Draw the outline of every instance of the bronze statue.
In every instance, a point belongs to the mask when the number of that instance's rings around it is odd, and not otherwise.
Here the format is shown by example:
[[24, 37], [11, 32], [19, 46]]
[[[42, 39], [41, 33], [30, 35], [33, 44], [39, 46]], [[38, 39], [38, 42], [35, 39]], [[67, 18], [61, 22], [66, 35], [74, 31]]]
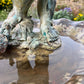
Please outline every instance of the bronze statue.
[[[56, 30], [53, 28], [52, 23], [52, 18], [53, 16], [56, 3], [56, 0], [38, 0], [38, 2], [37, 9], [40, 20], [40, 25], [41, 33], [37, 35], [38, 34], [35, 34], [32, 32], [33, 28], [33, 23], [31, 19], [32, 18], [29, 18], [27, 17], [27, 13], [31, 5], [34, 0], [13, 0], [13, 8], [11, 12], [9, 14], [6, 20], [4, 21], [0, 30], [0, 34], [3, 34], [5, 39], [6, 39], [5, 46], [8, 42], [7, 39], [8, 39], [10, 43], [10, 39], [14, 40], [18, 40], [22, 42], [23, 41], [27, 41], [29, 48], [33, 48], [33, 49], [37, 47], [37, 46], [41, 44], [42, 46], [43, 44], [43, 48], [44, 48], [48, 46], [47, 50], [48, 49], [56, 49], [58, 44], [59, 47], [61, 44], [60, 40], [57, 45], [56, 42], [54, 47], [53, 48], [51, 44], [58, 41], [59, 40], [59, 36]], [[23, 45], [24, 43], [25, 42], [21, 43]]]

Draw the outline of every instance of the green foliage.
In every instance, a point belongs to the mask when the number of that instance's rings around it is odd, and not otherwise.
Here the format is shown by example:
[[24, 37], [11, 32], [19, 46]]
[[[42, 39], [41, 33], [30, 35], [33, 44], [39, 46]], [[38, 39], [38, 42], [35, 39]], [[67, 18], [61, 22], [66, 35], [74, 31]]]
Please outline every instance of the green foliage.
[[67, 19], [73, 20], [73, 16], [74, 17], [72, 13], [73, 12], [69, 12], [66, 10], [61, 10], [54, 13], [54, 19], [66, 18]]
[[7, 18], [8, 12], [5, 10], [1, 10], [0, 13], [0, 21], [2, 21]]

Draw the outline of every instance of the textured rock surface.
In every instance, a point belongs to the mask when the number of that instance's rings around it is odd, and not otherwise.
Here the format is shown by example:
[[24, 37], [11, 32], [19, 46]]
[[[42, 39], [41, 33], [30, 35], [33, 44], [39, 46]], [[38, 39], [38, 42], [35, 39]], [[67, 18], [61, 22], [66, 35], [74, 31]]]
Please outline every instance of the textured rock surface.
[[[63, 18], [55, 20], [52, 21], [52, 22], [54, 26], [53, 27], [58, 31], [60, 35], [64, 36], [68, 36], [72, 38], [72, 39], [77, 41], [83, 44], [84, 44], [84, 21], [73, 21]], [[40, 26], [40, 21], [38, 20], [35, 21], [34, 19], [35, 23], [35, 27], [39, 28]]]
[[58, 20], [53, 21], [55, 29], [59, 32], [60, 35], [63, 35], [68, 36], [77, 41], [83, 44], [84, 44], [84, 21], [71, 21], [63, 18]]
[[4, 53], [5, 52], [8, 45], [8, 40], [6, 36], [2, 35], [0, 35], [0, 53]]
[[[56, 40], [52, 39], [55, 41], [49, 42], [48, 42], [46, 37], [43, 37], [40, 31], [38, 32], [34, 32], [33, 29], [33, 24], [32, 20], [28, 18], [29, 19], [24, 19], [19, 23], [12, 29], [6, 30], [8, 29], [2, 29], [1, 27], [1, 32], [3, 37], [4, 35], [3, 39], [4, 37], [6, 38], [4, 39], [2, 40], [2, 44], [0, 45], [4, 47], [5, 48], [3, 48], [1, 46], [1, 50], [2, 51], [4, 49], [4, 51], [5, 51], [8, 45], [17, 46], [19, 46], [17, 47], [21, 49], [24, 48], [31, 49], [32, 50], [38, 47], [41, 48], [49, 50], [54, 50], [61, 46], [61, 40], [59, 36], [56, 36], [57, 39]], [[55, 31], [55, 29], [52, 29], [52, 31]], [[5, 39], [8, 40], [5, 42]], [[5, 30], [7, 31], [9, 32], [5, 32]], [[5, 46], [2, 45], [3, 43]], [[0, 52], [2, 53], [4, 52], [2, 52]]]

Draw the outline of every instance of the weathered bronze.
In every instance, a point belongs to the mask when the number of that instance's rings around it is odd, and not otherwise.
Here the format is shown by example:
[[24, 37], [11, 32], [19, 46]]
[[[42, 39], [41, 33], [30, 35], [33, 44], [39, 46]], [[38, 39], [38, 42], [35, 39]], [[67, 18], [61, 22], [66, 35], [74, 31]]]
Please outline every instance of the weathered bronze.
[[[41, 32], [39, 33], [38, 34], [33, 32], [33, 20], [32, 22], [31, 18], [28, 18], [27, 13], [31, 5], [34, 0], [13, 0], [13, 8], [11, 12], [9, 14], [6, 20], [4, 21], [0, 30], [0, 34], [4, 35], [2, 36], [7, 40], [5, 42], [3, 39], [2, 40], [1, 46], [4, 42], [7, 47], [7, 43], [12, 45], [16, 45], [23, 46], [23, 48], [25, 44], [26, 47], [25, 48], [35, 49], [36, 47], [40, 45], [41, 48], [45, 48], [51, 50], [58, 48], [61, 44], [61, 42], [58, 34], [56, 30], [53, 28], [52, 23], [52, 19], [56, 3], [56, 0], [38, 0], [38, 5], [37, 7], [38, 13], [40, 20], [40, 26]], [[7, 39], [6, 38], [7, 36]]]

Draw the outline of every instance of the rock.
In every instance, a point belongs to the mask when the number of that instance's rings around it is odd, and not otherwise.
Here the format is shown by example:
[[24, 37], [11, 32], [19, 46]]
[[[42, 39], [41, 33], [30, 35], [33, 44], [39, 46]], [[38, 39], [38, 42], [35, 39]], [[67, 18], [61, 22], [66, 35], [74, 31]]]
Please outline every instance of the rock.
[[6, 36], [0, 34], [0, 53], [4, 53], [5, 52], [8, 45], [8, 40]]
[[61, 19], [55, 20], [53, 21], [54, 27], [59, 33], [60, 35], [64, 36], [68, 36], [72, 38], [74, 40], [83, 44], [84, 44], [84, 21], [73, 21], [63, 18]]
[[[74, 40], [83, 44], [84, 44], [84, 21], [72, 21], [68, 19], [62, 18], [60, 19], [54, 20], [52, 21], [53, 25], [54, 28], [58, 31], [61, 36], [69, 36], [70, 37]], [[40, 28], [40, 20], [36, 20], [36, 22], [34, 18], [35, 28]]]
[[[6, 47], [4, 46], [3, 46], [5, 50], [7, 46], [10, 45], [15, 46], [19, 46], [17, 48], [23, 49], [22, 48], [24, 49], [25, 48], [33, 50], [37, 48], [37, 47], [49, 50], [54, 50], [60, 47], [61, 45], [61, 41], [60, 37], [56, 34], [57, 36], [56, 37], [57, 39], [52, 42], [48, 42], [46, 37], [42, 36], [41, 32], [40, 31], [36, 32], [36, 30], [34, 33], [33, 24], [33, 20], [32, 22], [31, 18], [26, 18], [24, 19], [13, 28], [10, 28], [9, 30], [9, 25], [7, 26], [6, 24], [4, 28], [2, 26], [1, 31], [1, 33], [5, 35], [4, 36], [9, 37], [6, 39], [10, 41], [8, 41], [8, 45], [6, 43]], [[54, 27], [52, 31], [55, 31]], [[39, 24], [39, 23], [37, 20], [38, 24]], [[7, 31], [6, 33], [5, 30]], [[5, 34], [3, 33], [5, 32]]]
[[76, 75], [72, 76], [72, 78], [65, 84], [83, 84], [84, 82], [84, 75]]
[[[33, 50], [34, 49], [38, 47], [43, 48], [49, 50], [54, 50], [61, 46], [61, 40], [59, 36], [57, 36], [58, 38], [57, 37], [56, 41], [51, 42], [47, 42], [47, 39], [46, 38], [42, 36], [41, 32], [39, 30], [38, 32], [34, 31], [33, 27], [33, 23], [31, 19], [26, 19], [28, 18], [25, 19], [18, 24], [17, 24], [15, 28], [13, 28], [10, 32], [10, 36], [9, 45], [12, 44], [10, 45], [15, 46], [15, 44], [19, 45], [18, 49], [19, 48], [27, 48], [28, 50], [28, 48]], [[36, 20], [36, 22], [40, 23], [38, 21], [40, 20]]]
[[31, 32], [32, 34], [33, 27], [33, 23], [31, 19], [24, 19], [24, 20], [15, 26], [15, 28], [13, 28], [13, 31], [12, 29], [10, 33], [11, 37], [10, 39], [14, 40], [25, 41], [26, 41], [28, 36], [30, 36]]

